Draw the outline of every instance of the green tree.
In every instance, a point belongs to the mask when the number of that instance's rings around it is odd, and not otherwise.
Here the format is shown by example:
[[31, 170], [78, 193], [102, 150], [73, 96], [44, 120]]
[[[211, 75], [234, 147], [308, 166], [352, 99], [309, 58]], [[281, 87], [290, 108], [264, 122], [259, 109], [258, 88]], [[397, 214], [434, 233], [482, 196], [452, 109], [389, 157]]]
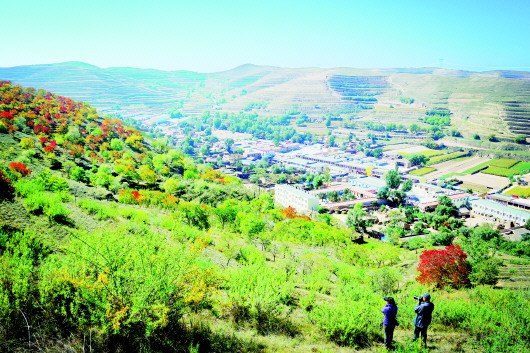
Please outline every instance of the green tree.
[[515, 135], [514, 142], [520, 144], [525, 144], [526, 142], [526, 135], [517, 135], [516, 137]]
[[354, 208], [349, 210], [347, 215], [346, 224], [347, 226], [355, 229], [356, 231], [365, 233], [368, 225], [366, 218], [367, 212], [363, 209], [363, 205], [360, 203], [354, 206]]
[[396, 170], [389, 170], [385, 175], [386, 187], [389, 189], [394, 189], [394, 190], [398, 189], [401, 183], [401, 178], [398, 171]]
[[416, 165], [420, 166], [424, 166], [429, 161], [429, 157], [426, 156], [420, 153], [415, 153], [413, 154], [408, 155], [407, 154], [406, 159], [408, 159], [414, 167]]
[[403, 192], [407, 192], [411, 190], [412, 190], [413, 184], [412, 180], [408, 179], [404, 181], [401, 188]]
[[233, 138], [228, 138], [225, 140], [225, 144], [227, 152], [231, 153], [232, 149], [232, 145], [233, 146], [235, 142]]

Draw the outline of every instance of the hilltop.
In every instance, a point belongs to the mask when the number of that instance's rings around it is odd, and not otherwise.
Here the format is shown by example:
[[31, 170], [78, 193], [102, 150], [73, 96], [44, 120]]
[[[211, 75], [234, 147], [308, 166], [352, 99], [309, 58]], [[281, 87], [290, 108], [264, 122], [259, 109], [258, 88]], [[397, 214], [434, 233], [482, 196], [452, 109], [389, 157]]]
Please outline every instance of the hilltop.
[[10, 68], [0, 68], [0, 77], [28, 86], [40, 87], [88, 102], [102, 111], [145, 120], [150, 124], [159, 120], [165, 120], [173, 111], [185, 116], [198, 116], [207, 110], [230, 113], [251, 110], [262, 116], [281, 115], [295, 109], [312, 117], [319, 117], [328, 112], [339, 112], [354, 105], [364, 107], [356, 116], [362, 121], [413, 124], [430, 109], [447, 109], [451, 112], [452, 125], [466, 137], [470, 137], [475, 133], [486, 136], [493, 134], [503, 138], [512, 138], [517, 135], [530, 133], [530, 72], [504, 71], [476, 72], [430, 68], [362, 69], [344, 68], [282, 68], [247, 64], [227, 71], [215, 73], [201, 73], [186, 71], [168, 71], [128, 68], [103, 68], [76, 62], [59, 64], [22, 66]]

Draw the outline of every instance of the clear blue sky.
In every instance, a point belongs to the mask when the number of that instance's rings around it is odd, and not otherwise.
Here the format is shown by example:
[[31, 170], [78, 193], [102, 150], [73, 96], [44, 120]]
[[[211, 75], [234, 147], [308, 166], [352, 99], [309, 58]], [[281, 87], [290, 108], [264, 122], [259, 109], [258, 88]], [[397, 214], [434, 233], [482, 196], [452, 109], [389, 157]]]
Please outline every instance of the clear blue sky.
[[431, 66], [482, 71], [492, 69], [530, 70], [530, 0], [524, 0], [320, 0], [257, 0], [148, 0], [56, 0], [24, 1], [0, 0], [2, 27], [0, 46], [0, 67], [72, 61], [81, 61], [102, 67], [126, 66], [170, 70], [192, 70], [202, 72], [224, 71], [245, 63], [286, 67], [354, 67], [358, 68], [411, 67]]

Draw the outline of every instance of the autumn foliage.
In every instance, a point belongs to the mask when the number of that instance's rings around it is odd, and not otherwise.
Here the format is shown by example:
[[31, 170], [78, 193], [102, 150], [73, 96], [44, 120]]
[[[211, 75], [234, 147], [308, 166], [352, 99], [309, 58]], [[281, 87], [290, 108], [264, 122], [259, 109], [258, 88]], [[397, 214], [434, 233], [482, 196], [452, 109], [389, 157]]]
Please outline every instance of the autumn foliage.
[[28, 167], [24, 164], [20, 162], [11, 162], [9, 166], [10, 169], [15, 172], [19, 174], [24, 177], [25, 176], [29, 175], [31, 172], [31, 170], [27, 168]]
[[470, 286], [469, 275], [471, 267], [467, 259], [467, 254], [457, 245], [448, 245], [445, 249], [424, 251], [420, 256], [420, 263], [417, 268], [420, 274], [417, 278], [417, 281], [424, 284], [430, 284], [438, 288], [448, 287], [459, 288]]
[[310, 217], [302, 215], [298, 215], [295, 208], [290, 206], [289, 206], [286, 208], [281, 210], [281, 212], [285, 218], [291, 219], [300, 218], [310, 220]]

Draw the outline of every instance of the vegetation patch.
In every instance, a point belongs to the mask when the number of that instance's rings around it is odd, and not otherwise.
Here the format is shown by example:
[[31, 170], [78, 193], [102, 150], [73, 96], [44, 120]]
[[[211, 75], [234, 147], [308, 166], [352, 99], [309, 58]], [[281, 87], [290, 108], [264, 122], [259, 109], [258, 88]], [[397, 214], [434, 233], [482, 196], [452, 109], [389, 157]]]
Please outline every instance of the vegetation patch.
[[509, 177], [519, 173], [520, 172], [510, 169], [509, 169], [498, 167], [490, 166], [485, 169], [481, 171], [481, 173], [505, 177]]
[[495, 159], [490, 161], [490, 166], [504, 168], [508, 169], [519, 163], [519, 161], [514, 159]]
[[424, 167], [410, 172], [409, 174], [413, 175], [422, 176], [426, 174], [430, 173], [437, 170], [435, 169], [437, 168], [429, 167]]
[[510, 169], [520, 171], [518, 172], [526, 173], [530, 172], [530, 162], [518, 162], [518, 163], [510, 167]]
[[521, 197], [530, 197], [530, 187], [514, 187], [505, 192], [504, 193], [504, 194], [509, 196], [513, 195]]
[[450, 160], [451, 160], [462, 157], [468, 154], [468, 152], [457, 152], [449, 154], [448, 154], [432, 157], [427, 164], [432, 165]]

